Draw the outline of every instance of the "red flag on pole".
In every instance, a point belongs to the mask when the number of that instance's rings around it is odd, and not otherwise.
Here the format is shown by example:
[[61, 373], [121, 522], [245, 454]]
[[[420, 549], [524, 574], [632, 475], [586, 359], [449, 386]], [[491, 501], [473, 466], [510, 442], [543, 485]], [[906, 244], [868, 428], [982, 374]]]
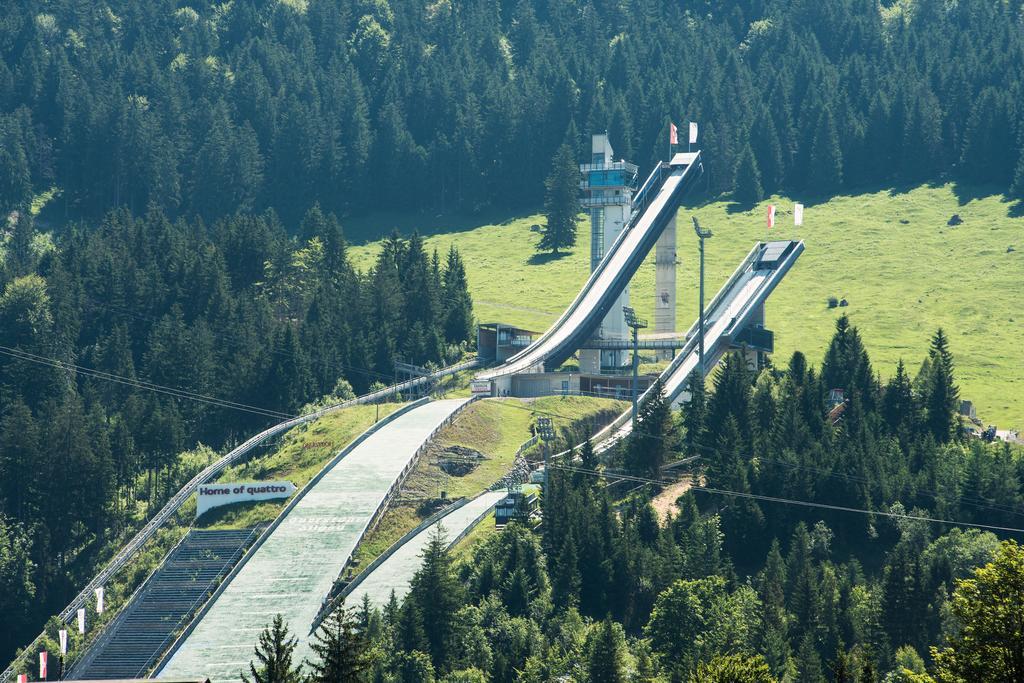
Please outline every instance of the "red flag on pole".
[[767, 222], [768, 229], [774, 228], [775, 220], [776, 208], [774, 204], [768, 205]]
[[27, 674], [19, 674], [17, 677], [17, 683], [28, 683], [27, 678]]
[[670, 145], [674, 145], [678, 144], [678, 130], [675, 124], [670, 122]]
[[44, 681], [47, 679], [47, 652], [42, 650], [39, 654], [39, 659], [40, 679]]

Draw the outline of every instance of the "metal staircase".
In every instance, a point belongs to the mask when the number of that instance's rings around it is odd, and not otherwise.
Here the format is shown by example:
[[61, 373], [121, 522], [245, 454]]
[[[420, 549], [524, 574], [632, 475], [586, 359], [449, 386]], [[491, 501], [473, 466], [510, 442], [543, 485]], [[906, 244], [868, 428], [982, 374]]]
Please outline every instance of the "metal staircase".
[[258, 536], [261, 528], [232, 531], [191, 531], [138, 592], [134, 600], [127, 605], [88, 651], [69, 670], [69, 678], [86, 680], [139, 678], [145, 676], [219, 584]]

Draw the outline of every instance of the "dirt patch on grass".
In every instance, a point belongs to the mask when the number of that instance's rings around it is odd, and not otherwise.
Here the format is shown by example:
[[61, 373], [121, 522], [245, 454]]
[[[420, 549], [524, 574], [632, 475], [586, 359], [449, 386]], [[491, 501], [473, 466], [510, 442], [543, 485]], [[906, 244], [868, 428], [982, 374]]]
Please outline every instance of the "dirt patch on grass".
[[659, 518], [663, 523], [667, 521], [669, 517], [678, 513], [676, 502], [679, 497], [689, 490], [692, 484], [691, 478], [688, 476], [668, 486], [652, 499], [651, 503], [657, 513]]

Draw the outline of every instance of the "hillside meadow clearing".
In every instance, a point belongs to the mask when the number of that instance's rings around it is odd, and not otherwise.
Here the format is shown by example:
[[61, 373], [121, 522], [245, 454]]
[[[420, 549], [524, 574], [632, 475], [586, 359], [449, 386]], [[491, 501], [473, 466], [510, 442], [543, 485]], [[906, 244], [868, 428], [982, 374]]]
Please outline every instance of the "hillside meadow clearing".
[[[913, 373], [926, 353], [931, 335], [941, 325], [950, 336], [962, 396], [975, 402], [980, 418], [1003, 427], [1024, 427], [1024, 222], [1018, 208], [996, 196], [967, 197], [949, 185], [836, 197], [822, 204], [807, 203], [803, 227], [792, 226], [792, 200], [776, 197], [745, 211], [726, 201], [683, 208], [678, 215], [678, 328], [686, 329], [697, 316], [697, 243], [689, 217], [695, 215], [716, 234], [706, 245], [706, 295], [709, 299], [758, 240], [801, 238], [808, 247], [798, 262], [766, 306], [768, 326], [776, 332], [775, 363], [784, 365], [793, 351], [799, 349], [815, 364], [820, 363], [837, 317], [845, 312], [861, 330], [877, 373], [888, 378], [902, 357]], [[533, 215], [473, 226], [472, 221], [380, 215], [354, 221], [354, 236], [385, 235], [396, 227], [406, 234], [419, 228], [429, 248], [443, 253], [454, 243], [465, 259], [477, 321], [513, 323], [538, 332], [546, 329], [576, 294], [588, 275], [589, 231], [581, 220], [577, 247], [560, 257], [535, 254], [533, 224], [543, 224], [543, 216]], [[654, 295], [653, 251], [633, 281], [632, 301], [641, 316], [652, 318]], [[372, 241], [350, 249], [355, 262], [363, 270], [372, 264], [380, 242]], [[777, 227], [768, 233], [765, 217], [767, 203], [779, 206]], [[828, 297], [848, 300], [848, 307], [829, 309]], [[946, 226], [954, 213], [964, 221], [960, 226]]]

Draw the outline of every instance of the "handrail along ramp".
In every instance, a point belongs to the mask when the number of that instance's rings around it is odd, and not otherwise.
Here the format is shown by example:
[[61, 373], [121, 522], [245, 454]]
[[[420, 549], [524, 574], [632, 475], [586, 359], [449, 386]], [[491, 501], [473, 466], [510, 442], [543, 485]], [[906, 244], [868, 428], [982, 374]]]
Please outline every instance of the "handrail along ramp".
[[206, 676], [215, 681], [237, 680], [241, 671], [246, 671], [259, 633], [280, 612], [300, 639], [294, 660], [299, 661], [311, 653], [305, 632], [332, 587], [339, 568], [344, 566], [381, 503], [422, 445], [467, 399], [432, 401], [408, 410], [368, 436], [327, 469], [291, 508], [280, 516], [276, 526], [248, 556], [246, 561], [209, 605], [158, 671], [157, 678], [177, 679]]
[[676, 154], [670, 162], [657, 166], [638, 194], [640, 203], [629, 225], [621, 232], [573, 302], [551, 328], [533, 344], [498, 367], [478, 376], [483, 380], [543, 368], [553, 370], [563, 363], [595, 332], [659, 238], [665, 227], [675, 215], [682, 197], [696, 182], [702, 172], [701, 152]]
[[[733, 343], [734, 339], [748, 326], [755, 313], [786, 275], [806, 247], [801, 240], [783, 240], [756, 244], [732, 275], [705, 308], [705, 375], [709, 374], [717, 362]], [[695, 321], [687, 332], [684, 346], [660, 376], [664, 392], [671, 403], [678, 404], [689, 376], [698, 366], [698, 331], [699, 321]], [[594, 443], [600, 443], [605, 448], [627, 435], [631, 429], [630, 411], [626, 411], [591, 438]], [[639, 399], [644, 401], [653, 389], [653, 385]]]
[[[481, 366], [477, 358], [440, 369], [428, 376], [416, 378], [369, 393], [272, 426], [247, 440], [201, 471], [180, 489], [118, 552], [107, 564], [57, 616], [63, 623], [70, 624], [75, 618], [78, 609], [84, 607], [96, 589], [108, 583], [182, 506], [200, 486], [209, 482], [229, 466], [244, 457], [267, 440], [292, 428], [341, 409], [361, 404], [373, 403], [401, 392], [428, 384], [437, 379]], [[20, 655], [0, 674], [0, 683], [9, 683], [15, 674]], [[32, 653], [43, 641], [44, 634], [39, 634], [23, 651]]]

